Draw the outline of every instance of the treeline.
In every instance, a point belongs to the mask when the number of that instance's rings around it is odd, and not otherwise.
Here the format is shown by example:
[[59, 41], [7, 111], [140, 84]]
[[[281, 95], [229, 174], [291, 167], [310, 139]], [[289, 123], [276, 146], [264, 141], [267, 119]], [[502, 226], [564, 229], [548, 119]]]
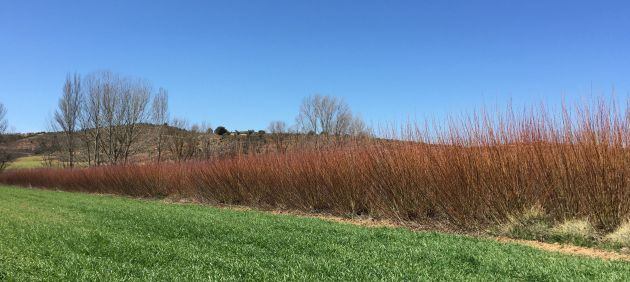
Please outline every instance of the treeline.
[[[77, 74], [67, 75], [57, 109], [51, 122], [51, 130], [62, 133], [63, 138], [52, 147], [58, 147], [62, 155], [58, 157], [66, 166], [73, 167], [79, 162], [90, 166], [108, 164], [125, 164], [134, 161], [133, 157], [139, 154], [148, 154], [153, 161], [160, 162], [166, 160], [183, 161], [193, 159], [209, 158], [213, 156], [230, 155], [245, 151], [268, 151], [267, 147], [257, 148], [250, 148], [254, 146], [266, 146], [269, 140], [252, 138], [241, 140], [235, 144], [220, 145], [216, 140], [218, 136], [233, 135], [259, 136], [267, 133], [263, 130], [257, 131], [252, 130], [231, 132], [222, 125], [213, 130], [207, 123], [197, 124], [190, 124], [186, 119], [169, 117], [169, 95], [166, 89], [160, 87], [155, 92], [153, 86], [147, 80], [130, 76], [125, 76], [108, 71], [99, 71], [83, 76]], [[336, 97], [315, 95], [304, 98], [294, 125], [289, 127], [282, 121], [273, 121], [268, 128], [269, 132], [274, 135], [272, 148], [285, 148], [290, 146], [280, 143], [291, 142], [279, 137], [288, 133], [333, 136], [345, 138], [349, 136], [368, 136], [370, 131], [361, 118], [353, 113], [347, 103]]]

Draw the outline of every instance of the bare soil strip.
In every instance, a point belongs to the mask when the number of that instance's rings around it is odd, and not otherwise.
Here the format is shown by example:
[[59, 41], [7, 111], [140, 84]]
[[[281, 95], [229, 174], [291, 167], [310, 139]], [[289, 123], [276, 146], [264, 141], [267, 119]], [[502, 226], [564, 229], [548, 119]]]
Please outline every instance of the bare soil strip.
[[505, 243], [515, 243], [524, 245], [547, 251], [556, 252], [567, 254], [585, 256], [599, 258], [606, 260], [619, 260], [630, 261], [630, 255], [623, 254], [615, 252], [592, 248], [583, 247], [571, 245], [554, 243], [547, 243], [536, 241], [525, 240], [508, 238], [504, 237], [495, 238], [497, 241]]

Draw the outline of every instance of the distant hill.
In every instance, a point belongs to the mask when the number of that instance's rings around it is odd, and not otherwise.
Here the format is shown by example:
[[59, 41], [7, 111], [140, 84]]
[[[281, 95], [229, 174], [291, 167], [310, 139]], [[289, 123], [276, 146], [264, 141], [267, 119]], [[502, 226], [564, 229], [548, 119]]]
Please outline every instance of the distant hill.
[[[269, 134], [262, 131], [247, 130], [241, 131], [233, 131], [221, 136], [210, 132], [199, 132], [167, 126], [163, 127], [165, 143], [163, 151], [163, 159], [167, 161], [176, 161], [198, 159], [223, 158], [238, 155], [256, 154], [268, 152], [286, 151], [302, 147], [324, 146], [333, 142], [330, 137], [308, 134]], [[61, 142], [63, 141], [63, 133], [57, 132], [38, 132], [30, 133], [5, 135], [0, 147], [6, 149], [16, 157], [29, 162], [30, 168], [34, 159], [46, 159], [56, 163], [63, 158]], [[157, 140], [155, 136], [159, 126], [150, 124], [141, 124], [140, 129], [141, 134], [134, 146], [134, 153], [130, 161], [137, 163], [151, 162], [156, 156]], [[80, 163], [83, 155], [85, 156], [82, 140], [77, 138], [76, 142], [79, 146], [77, 155]], [[13, 167], [22, 167], [18, 164]]]

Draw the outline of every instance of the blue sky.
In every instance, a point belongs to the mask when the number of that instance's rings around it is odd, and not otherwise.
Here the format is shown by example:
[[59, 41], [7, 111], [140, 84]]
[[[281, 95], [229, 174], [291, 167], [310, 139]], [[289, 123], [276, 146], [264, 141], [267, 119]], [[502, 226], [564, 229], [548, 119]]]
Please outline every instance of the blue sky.
[[563, 96], [570, 100], [596, 93], [609, 95], [612, 89], [624, 96], [630, 92], [630, 4], [620, 1], [383, 1], [306, 0], [266, 1], [49, 1], [8, 0], [0, 2], [0, 101], [7, 105], [9, 122], [17, 132], [36, 131], [45, 129], [46, 119], [54, 110], [67, 72], [85, 73], [105, 69], [146, 78], [156, 87], [165, 87], [170, 93], [172, 115], [186, 118], [193, 122], [209, 121], [213, 126], [224, 125], [231, 129], [262, 129], [272, 120], [293, 121], [302, 98], [310, 94], [319, 93], [342, 97], [369, 122], [379, 123], [400, 120], [410, 116], [435, 116], [472, 110], [483, 105], [501, 104], [510, 99], [517, 105], [545, 101], [556, 105]]

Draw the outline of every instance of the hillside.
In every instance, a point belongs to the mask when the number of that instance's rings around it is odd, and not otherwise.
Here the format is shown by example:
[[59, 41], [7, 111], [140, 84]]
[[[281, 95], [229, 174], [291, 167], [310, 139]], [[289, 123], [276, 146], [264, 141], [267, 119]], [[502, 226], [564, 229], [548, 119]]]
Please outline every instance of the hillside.
[[[211, 132], [202, 132], [168, 126], [164, 128], [163, 160], [170, 161], [203, 160], [215, 158], [223, 158], [232, 156], [291, 150], [334, 145], [345, 142], [349, 139], [317, 135], [284, 133], [280, 134], [270, 134], [251, 130], [245, 131], [231, 131], [224, 135], [218, 135]], [[5, 149], [13, 155], [16, 160], [9, 168], [29, 168], [42, 166], [59, 165], [64, 158], [63, 145], [63, 135], [59, 132], [40, 132], [38, 133], [13, 134], [4, 136], [4, 142], [0, 142], [0, 149]], [[150, 124], [142, 124], [139, 129], [140, 133], [133, 147], [133, 154], [129, 162], [136, 163], [143, 163], [155, 161], [157, 152], [157, 140], [156, 133], [158, 126]], [[81, 138], [76, 138], [78, 165], [87, 166], [86, 153]]]
[[[31, 133], [9, 134], [4, 137], [4, 142], [0, 142], [0, 147], [7, 150], [18, 158], [49, 155], [58, 159], [62, 149], [61, 144], [63, 136], [61, 132], [39, 132], [37, 133]], [[135, 148], [138, 155], [134, 160], [138, 162], [143, 162], [147, 160], [154, 150], [156, 145], [152, 134], [156, 130], [157, 126], [149, 124], [143, 124], [140, 128], [141, 134]], [[220, 136], [213, 134], [193, 133], [187, 130], [167, 126], [166, 130], [170, 132], [178, 132], [192, 135], [197, 137], [204, 136], [211, 140], [211, 143], [218, 148], [220, 143], [230, 143], [239, 140], [244, 140], [248, 136], [241, 136], [227, 135], [223, 138]], [[81, 147], [80, 140], [77, 140], [80, 155], [83, 151]], [[167, 158], [169, 157], [167, 151]]]

